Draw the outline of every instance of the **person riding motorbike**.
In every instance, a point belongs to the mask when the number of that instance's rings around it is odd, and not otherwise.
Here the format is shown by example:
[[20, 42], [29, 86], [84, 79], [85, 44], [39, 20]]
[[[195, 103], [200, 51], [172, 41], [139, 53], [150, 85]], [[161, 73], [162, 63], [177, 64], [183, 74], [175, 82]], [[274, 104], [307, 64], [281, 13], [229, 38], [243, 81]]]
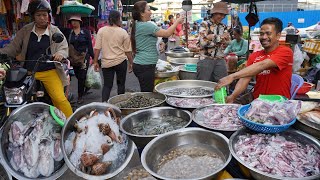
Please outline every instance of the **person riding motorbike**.
[[[7, 54], [8, 56], [15, 57], [19, 54], [25, 60], [24, 63], [25, 68], [30, 72], [32, 72], [38, 58], [47, 53], [46, 52], [48, 46], [48, 51], [52, 54], [54, 61], [60, 61], [64, 58], [68, 58], [68, 44], [65, 37], [61, 43], [52, 43], [52, 35], [55, 33], [62, 33], [57, 27], [50, 24], [49, 18], [49, 14], [51, 11], [51, 5], [45, 0], [34, 0], [29, 3], [28, 10], [29, 15], [31, 15], [33, 22], [24, 26], [23, 28], [16, 33], [16, 36], [10, 44], [0, 50], [0, 54]], [[68, 81], [62, 66], [58, 63], [42, 63], [40, 62], [35, 74], [35, 78], [43, 83], [44, 86], [52, 101], [53, 105], [60, 109], [68, 118], [73, 113], [72, 108], [64, 93], [64, 86], [68, 85]]]

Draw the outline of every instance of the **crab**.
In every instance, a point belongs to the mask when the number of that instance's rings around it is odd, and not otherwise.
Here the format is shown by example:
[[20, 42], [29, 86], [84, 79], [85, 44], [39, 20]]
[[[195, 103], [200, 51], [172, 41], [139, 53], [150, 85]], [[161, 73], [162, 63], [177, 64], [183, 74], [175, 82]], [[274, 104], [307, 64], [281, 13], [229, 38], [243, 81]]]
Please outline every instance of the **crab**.
[[92, 166], [91, 173], [94, 175], [101, 175], [105, 173], [106, 173], [106, 172], [108, 168], [111, 164], [111, 162], [99, 162], [97, 163]]

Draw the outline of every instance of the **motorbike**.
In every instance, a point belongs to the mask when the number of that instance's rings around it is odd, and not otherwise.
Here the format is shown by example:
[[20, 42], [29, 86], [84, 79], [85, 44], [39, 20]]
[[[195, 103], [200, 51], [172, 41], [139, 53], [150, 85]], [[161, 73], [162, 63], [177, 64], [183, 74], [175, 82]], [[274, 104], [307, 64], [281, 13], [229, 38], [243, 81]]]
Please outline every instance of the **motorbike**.
[[[51, 99], [45, 89], [41, 82], [35, 79], [35, 74], [40, 63], [59, 63], [65, 69], [65, 73], [68, 73], [68, 68], [70, 68], [70, 62], [67, 60], [63, 60], [62, 62], [52, 61], [52, 56], [48, 52], [51, 45], [46, 49], [46, 54], [42, 54], [37, 60], [34, 68], [32, 72], [28, 72], [24, 67], [20, 66], [16, 66], [11, 58], [4, 54], [0, 54], [0, 64], [9, 64], [7, 74], [3, 86], [3, 96], [5, 101], [4, 106], [5, 110], [5, 114], [3, 115], [0, 124], [0, 128], [9, 116], [12, 111], [13, 110], [28, 103], [37, 102], [44, 102], [48, 104], [52, 104]], [[59, 43], [63, 41], [64, 37], [61, 33], [54, 33], [52, 37], [53, 43]], [[65, 88], [66, 97], [70, 97], [69, 87]]]

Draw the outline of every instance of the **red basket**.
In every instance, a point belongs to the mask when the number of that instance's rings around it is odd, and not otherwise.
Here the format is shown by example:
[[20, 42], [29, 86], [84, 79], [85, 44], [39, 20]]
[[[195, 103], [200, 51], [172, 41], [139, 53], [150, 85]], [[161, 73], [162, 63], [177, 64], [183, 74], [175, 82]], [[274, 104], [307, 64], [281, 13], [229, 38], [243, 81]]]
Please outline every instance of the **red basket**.
[[314, 84], [306, 82], [304, 82], [304, 83], [301, 87], [297, 92], [297, 94], [304, 94], [310, 91], [311, 89], [314, 85]]

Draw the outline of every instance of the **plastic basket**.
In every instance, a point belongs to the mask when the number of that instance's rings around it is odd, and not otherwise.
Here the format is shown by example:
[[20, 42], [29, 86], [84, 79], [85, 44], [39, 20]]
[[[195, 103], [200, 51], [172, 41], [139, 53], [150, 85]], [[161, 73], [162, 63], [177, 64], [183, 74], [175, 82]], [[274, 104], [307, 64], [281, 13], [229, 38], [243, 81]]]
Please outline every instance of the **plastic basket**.
[[249, 104], [247, 105], [241, 106], [238, 111], [238, 115], [240, 119], [246, 127], [252, 130], [262, 133], [278, 133], [286, 130], [292, 125], [296, 122], [296, 118], [292, 120], [289, 124], [281, 125], [267, 125], [259, 123], [254, 122], [245, 118], [245, 115], [246, 113], [249, 109], [251, 105]]
[[82, 14], [89, 15], [91, 14], [93, 10], [85, 6], [73, 5], [63, 5], [65, 6], [61, 6], [61, 12], [64, 14]]
[[285, 97], [280, 95], [259, 95], [258, 99], [269, 102], [283, 102], [287, 100], [289, 100]]

